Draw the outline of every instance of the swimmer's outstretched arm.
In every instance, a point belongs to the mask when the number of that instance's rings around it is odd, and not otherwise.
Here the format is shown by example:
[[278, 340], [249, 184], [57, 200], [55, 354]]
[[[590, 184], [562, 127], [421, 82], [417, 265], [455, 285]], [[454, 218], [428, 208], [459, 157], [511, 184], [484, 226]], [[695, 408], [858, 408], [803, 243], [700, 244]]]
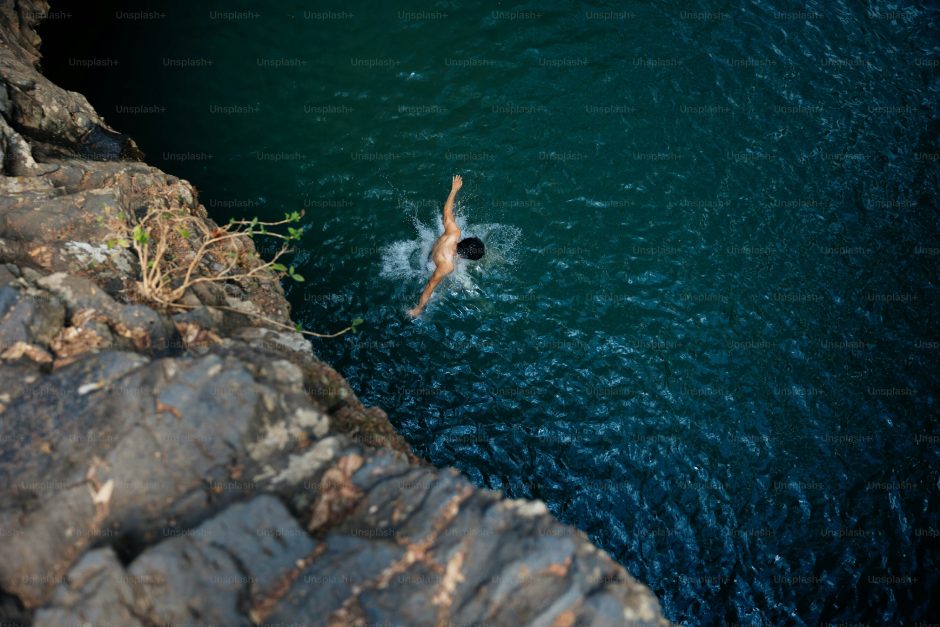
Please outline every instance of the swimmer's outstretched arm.
[[408, 311], [408, 314], [414, 317], [421, 315], [435, 288], [443, 279], [448, 274], [439, 269], [435, 271], [422, 294], [419, 302], [415, 308]]
[[452, 187], [444, 207], [443, 214], [445, 232], [457, 227], [454, 217], [453, 208], [456, 193], [462, 188], [462, 177], [459, 175], [455, 175], [452, 180]]

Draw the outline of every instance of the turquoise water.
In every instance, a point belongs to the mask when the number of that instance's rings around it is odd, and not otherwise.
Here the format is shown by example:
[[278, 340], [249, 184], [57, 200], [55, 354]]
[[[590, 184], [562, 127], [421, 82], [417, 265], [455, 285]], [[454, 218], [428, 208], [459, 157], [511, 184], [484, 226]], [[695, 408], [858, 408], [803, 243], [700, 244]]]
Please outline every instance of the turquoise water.
[[[113, 126], [136, 137], [152, 164], [193, 181], [213, 216], [273, 216], [304, 207], [308, 229], [295, 260], [307, 281], [287, 286], [297, 320], [310, 330], [332, 331], [362, 316], [361, 333], [315, 344], [315, 351], [344, 374], [365, 402], [382, 406], [423, 457], [460, 468], [480, 485], [546, 501], [552, 513], [582, 529], [658, 594], [670, 619], [691, 624], [912, 623], [938, 617], [936, 534], [940, 531], [937, 416], [938, 120], [938, 11], [928, 3], [763, 2], [732, 3], [546, 3], [512, 6], [438, 4], [429, 9], [371, 4], [305, 6], [301, 2], [209, 4], [199, 9], [172, 2], [150, 19], [131, 19], [102, 4], [83, 26], [87, 39], [47, 51], [46, 67], [53, 78], [85, 93]], [[406, 316], [428, 277], [424, 258], [440, 227], [440, 210], [455, 172], [465, 179], [456, 207], [463, 230], [487, 243], [485, 259], [462, 264], [416, 322]], [[118, 58], [111, 69], [81, 67], [69, 58]], [[46, 37], [86, 17], [75, 7], [77, 17], [50, 22]]]

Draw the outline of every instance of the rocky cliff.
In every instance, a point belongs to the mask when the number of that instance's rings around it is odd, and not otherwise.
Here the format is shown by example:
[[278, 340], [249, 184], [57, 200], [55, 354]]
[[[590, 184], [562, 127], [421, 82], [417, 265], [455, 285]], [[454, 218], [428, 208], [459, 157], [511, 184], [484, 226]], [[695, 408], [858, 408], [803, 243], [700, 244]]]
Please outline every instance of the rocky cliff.
[[210, 229], [215, 227], [190, 184], [144, 164], [134, 141], [109, 128], [83, 96], [57, 88], [36, 70], [40, 43], [33, 27], [49, 8], [44, 0], [0, 0], [0, 501], [0, 621], [4, 624], [198, 624], [581, 625], [664, 624], [655, 596], [577, 531], [556, 521], [540, 502], [510, 500], [473, 486], [453, 469], [435, 469], [417, 459], [380, 409], [363, 407], [342, 377], [319, 360], [303, 336], [260, 321], [252, 313], [289, 324], [291, 313], [275, 276], [263, 273], [247, 281], [198, 284], [185, 297], [186, 309], [154, 308], [134, 296], [141, 264], [130, 248], [105, 245], [115, 233], [127, 233], [142, 213], [155, 207], [188, 212]]

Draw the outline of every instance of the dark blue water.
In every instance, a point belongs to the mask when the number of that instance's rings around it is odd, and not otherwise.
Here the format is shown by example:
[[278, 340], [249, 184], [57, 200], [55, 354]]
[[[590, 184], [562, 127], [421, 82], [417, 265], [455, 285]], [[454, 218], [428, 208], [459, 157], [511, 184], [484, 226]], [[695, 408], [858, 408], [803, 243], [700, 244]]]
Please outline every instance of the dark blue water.
[[[932, 3], [759, 3], [557, 3], [510, 6], [436, 4], [429, 8], [299, 3], [169, 3], [152, 19], [130, 19], [102, 7], [83, 44], [50, 51], [46, 64], [55, 79], [84, 92], [113, 125], [137, 138], [153, 164], [193, 181], [214, 216], [273, 215], [304, 207], [309, 228], [295, 261], [308, 280], [288, 286], [296, 318], [310, 330], [331, 331], [364, 317], [360, 334], [314, 344], [318, 353], [345, 374], [364, 401], [382, 406], [422, 456], [460, 468], [479, 485], [545, 501], [558, 518], [578, 526], [657, 593], [669, 618], [691, 624], [909, 624], [938, 618], [936, 536], [940, 532], [937, 397], [940, 150], [938, 10]], [[489, 251], [482, 262], [463, 264], [439, 289], [421, 320], [406, 318], [427, 279], [424, 257], [438, 231], [441, 208], [454, 172], [466, 180], [456, 206], [466, 235], [481, 236]], [[119, 58], [112, 69], [85, 69], [68, 58]], [[46, 32], [67, 29], [64, 18]]]

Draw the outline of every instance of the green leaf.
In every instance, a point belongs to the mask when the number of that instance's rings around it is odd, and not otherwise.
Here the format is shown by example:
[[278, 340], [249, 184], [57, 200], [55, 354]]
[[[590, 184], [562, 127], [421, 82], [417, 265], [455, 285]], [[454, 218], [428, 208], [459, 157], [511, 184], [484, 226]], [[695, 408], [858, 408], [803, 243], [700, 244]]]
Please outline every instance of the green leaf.
[[298, 282], [304, 282], [305, 280], [303, 276], [295, 273], [290, 275], [292, 279]]
[[145, 244], [149, 242], [149, 237], [148, 233], [144, 230], [142, 226], [138, 224], [134, 226], [133, 233], [133, 238], [136, 243], [141, 244]]
[[287, 271], [287, 267], [285, 265], [278, 263], [274, 263], [270, 265], [272, 269], [278, 272], [285, 272]]
[[185, 227], [181, 227], [178, 231], [179, 235], [185, 239], [189, 239], [191, 232], [187, 229]]
[[295, 328], [299, 333], [302, 329], [302, 327], [300, 323], [298, 322], [299, 323], [295, 323]]

